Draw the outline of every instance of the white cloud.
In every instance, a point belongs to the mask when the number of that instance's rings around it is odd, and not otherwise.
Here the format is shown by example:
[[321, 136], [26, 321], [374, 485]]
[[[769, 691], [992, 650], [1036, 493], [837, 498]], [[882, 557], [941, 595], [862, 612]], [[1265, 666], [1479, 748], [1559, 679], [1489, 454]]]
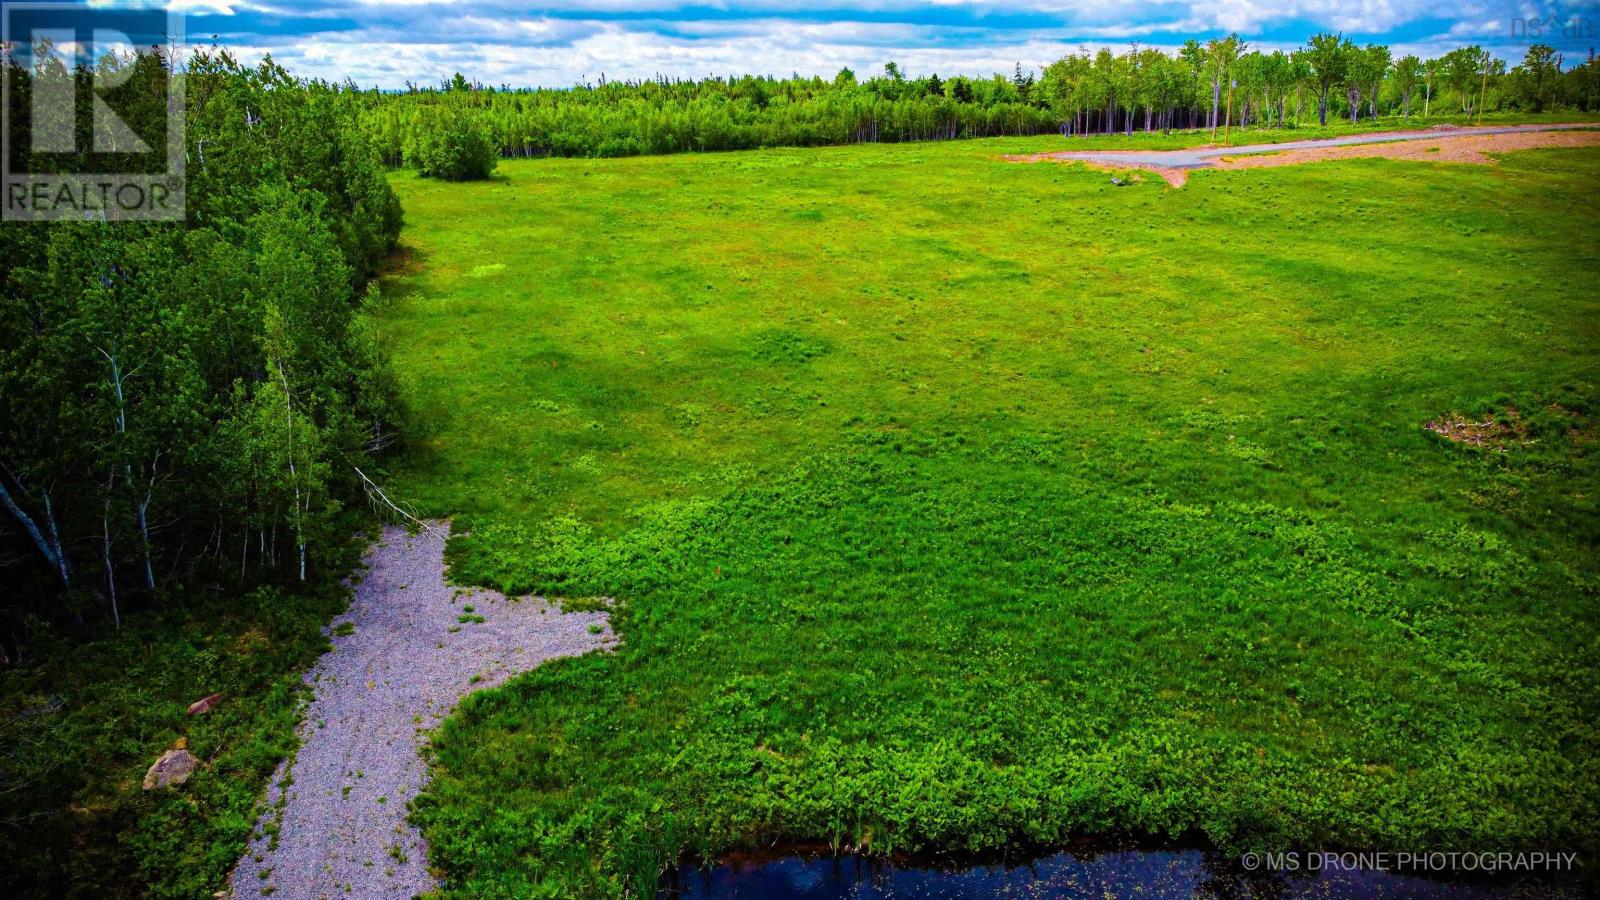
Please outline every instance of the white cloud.
[[[1082, 45], [1124, 47], [1130, 42], [1175, 46], [1185, 39], [1236, 31], [1248, 38], [1266, 32], [1271, 39], [1251, 43], [1268, 48], [1284, 45], [1283, 35], [1328, 28], [1380, 39], [1399, 28], [1407, 31], [1395, 45], [1431, 46], [1472, 41], [1492, 46], [1506, 37], [1512, 17], [1549, 13], [1529, 0], [840, 0], [825, 5], [830, 18], [820, 20], [812, 0], [647, 0], [544, 0], [533, 11], [515, 0], [178, 0], [226, 11], [242, 23], [238, 34], [221, 34], [223, 43], [267, 50], [298, 74], [397, 88], [408, 80], [430, 83], [458, 71], [487, 83], [562, 85], [598, 78], [696, 77], [745, 73], [830, 75], [842, 66], [874, 72], [892, 58], [908, 71], [982, 75], [1009, 70], [1015, 62], [1038, 66]], [[695, 13], [709, 5], [716, 15]]]

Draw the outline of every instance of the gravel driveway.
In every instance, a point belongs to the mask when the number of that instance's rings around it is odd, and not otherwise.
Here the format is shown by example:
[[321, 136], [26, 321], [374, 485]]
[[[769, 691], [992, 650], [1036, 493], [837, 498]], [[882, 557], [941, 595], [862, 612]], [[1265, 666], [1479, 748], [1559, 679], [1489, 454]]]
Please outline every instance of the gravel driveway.
[[[1403, 144], [1420, 140], [1455, 148], [1478, 139], [1482, 151], [1493, 152], [1567, 143], [1556, 139], [1541, 140], [1530, 136], [1576, 131], [1589, 133], [1600, 127], [1598, 123], [1567, 123], [1436, 128], [1424, 130], [1382, 132], [1286, 142], [1228, 146], [1204, 146], [1171, 150], [1102, 150], [1062, 151], [1003, 157], [1010, 162], [1079, 161], [1107, 167], [1144, 169], [1156, 172], [1174, 186], [1182, 186], [1190, 170], [1205, 168], [1244, 168], [1262, 165], [1295, 164], [1342, 156], [1373, 155], [1391, 156], [1404, 155]], [[1370, 152], [1338, 154], [1338, 148], [1356, 148], [1369, 145], [1385, 145]], [[1524, 140], [1489, 141], [1488, 138], [1526, 136]], [[1450, 159], [1452, 153], [1426, 157], [1435, 161]]]
[[[553, 657], [578, 655], [611, 642], [605, 613], [567, 613], [537, 597], [511, 600], [492, 590], [452, 588], [444, 578], [443, 548], [451, 526], [441, 521], [417, 536], [389, 527], [366, 554], [367, 569], [354, 586], [351, 607], [331, 625], [333, 648], [306, 675], [314, 693], [300, 730], [302, 747], [273, 777], [268, 794], [268, 807], [233, 875], [230, 889], [236, 899], [267, 895], [277, 899], [409, 897], [437, 886], [427, 871], [427, 847], [418, 831], [405, 821], [407, 805], [427, 776], [418, 752], [425, 734], [469, 692], [494, 686]], [[270, 847], [269, 824], [278, 822], [277, 847]], [[285, 769], [293, 779], [283, 797]]]

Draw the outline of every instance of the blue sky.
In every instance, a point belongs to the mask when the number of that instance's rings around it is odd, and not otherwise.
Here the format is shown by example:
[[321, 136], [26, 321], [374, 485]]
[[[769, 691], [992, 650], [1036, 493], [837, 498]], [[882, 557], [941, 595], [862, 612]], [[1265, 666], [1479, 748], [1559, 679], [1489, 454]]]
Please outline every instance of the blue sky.
[[844, 65], [864, 74], [893, 59], [912, 75], [1009, 73], [1015, 63], [1037, 67], [1077, 47], [1173, 46], [1235, 30], [1259, 47], [1289, 49], [1317, 30], [1341, 30], [1357, 40], [1389, 43], [1401, 52], [1433, 54], [1474, 42], [1516, 61], [1532, 41], [1530, 26], [1572, 60], [1581, 60], [1600, 39], [1600, 0], [1548, 3], [1517, 0], [959, 0], [865, 0], [700, 0], [559, 0], [532, 5], [501, 0], [175, 0], [186, 10], [189, 41], [221, 43], [250, 58], [269, 52], [297, 74], [395, 88], [411, 81], [433, 83], [457, 71], [488, 84], [563, 86], [604, 76], [614, 79], [754, 73], [831, 75]]

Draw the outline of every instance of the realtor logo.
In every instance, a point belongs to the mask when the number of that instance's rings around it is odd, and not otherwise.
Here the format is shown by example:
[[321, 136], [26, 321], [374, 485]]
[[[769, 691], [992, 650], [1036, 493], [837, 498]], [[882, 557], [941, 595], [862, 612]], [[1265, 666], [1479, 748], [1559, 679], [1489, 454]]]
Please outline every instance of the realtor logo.
[[143, 3], [8, 2], [0, 3], [0, 67], [3, 71], [3, 103], [0, 107], [0, 170], [3, 174], [3, 220], [11, 221], [72, 220], [136, 221], [183, 220], [185, 213], [185, 126], [184, 79], [175, 71], [175, 55], [184, 38], [182, 13]]

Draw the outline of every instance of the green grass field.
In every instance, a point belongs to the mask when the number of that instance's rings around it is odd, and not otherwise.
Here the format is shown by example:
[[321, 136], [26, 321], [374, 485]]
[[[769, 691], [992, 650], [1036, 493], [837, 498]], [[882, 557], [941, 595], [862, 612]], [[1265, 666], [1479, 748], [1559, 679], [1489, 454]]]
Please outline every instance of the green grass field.
[[[395, 175], [408, 218], [383, 325], [415, 413], [409, 453], [393, 492], [471, 532], [452, 546], [456, 578], [521, 591], [617, 599], [618, 653], [557, 662], [469, 701], [436, 735], [433, 785], [415, 806], [439, 865], [462, 895], [638, 895], [666, 860], [789, 839], [931, 851], [1052, 843], [1079, 833], [1199, 834], [1221, 844], [1405, 848], [1594, 847], [1599, 733], [1596, 404], [1600, 399], [1600, 213], [1593, 201], [1600, 154], [1575, 150], [1512, 154], [1494, 168], [1363, 160], [1294, 168], [1198, 173], [1179, 191], [1152, 179], [1125, 189], [1082, 167], [1004, 164], [999, 154], [1062, 148], [1056, 138], [646, 158], [506, 162], [491, 182], [449, 185]], [[1507, 423], [1497, 444], [1477, 449], [1437, 437], [1423, 423], [1450, 412]]]

